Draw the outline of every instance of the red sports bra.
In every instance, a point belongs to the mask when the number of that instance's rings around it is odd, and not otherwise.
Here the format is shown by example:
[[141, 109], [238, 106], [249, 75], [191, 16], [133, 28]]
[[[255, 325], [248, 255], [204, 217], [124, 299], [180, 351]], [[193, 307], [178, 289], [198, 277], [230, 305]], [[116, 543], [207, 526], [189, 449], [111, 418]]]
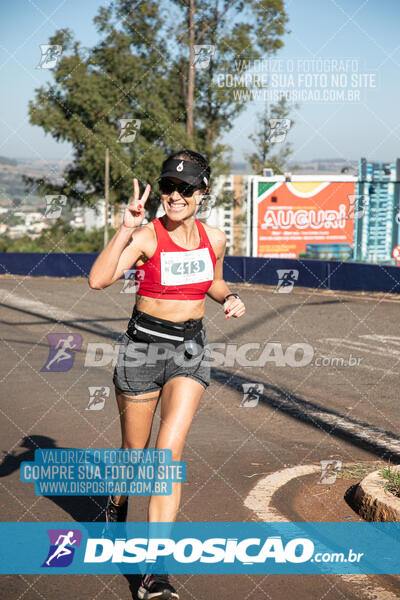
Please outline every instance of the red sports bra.
[[214, 274], [216, 259], [214, 251], [202, 223], [196, 218], [195, 222], [200, 236], [200, 243], [197, 249], [188, 250], [177, 245], [171, 238], [165, 226], [160, 218], [156, 218], [152, 221], [157, 237], [157, 247], [155, 253], [145, 264], [136, 268], [135, 277], [137, 294], [145, 296], [163, 299], [186, 300], [192, 300], [203, 299], [214, 279]]

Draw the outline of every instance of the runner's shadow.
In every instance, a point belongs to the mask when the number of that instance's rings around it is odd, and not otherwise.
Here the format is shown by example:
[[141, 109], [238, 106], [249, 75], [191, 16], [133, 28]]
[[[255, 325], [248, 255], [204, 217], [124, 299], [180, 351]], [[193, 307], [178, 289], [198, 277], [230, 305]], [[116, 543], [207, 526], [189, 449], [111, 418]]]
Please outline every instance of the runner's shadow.
[[[53, 502], [66, 513], [69, 513], [73, 520], [80, 522], [104, 522], [105, 517], [104, 512], [106, 505], [106, 497], [100, 496], [43, 496]], [[35, 449], [69, 449], [67, 448], [58, 446], [53, 438], [42, 435], [33, 435], [22, 438], [19, 448], [24, 449], [24, 451], [18, 453], [15, 451], [8, 453], [3, 452], [4, 456], [0, 468], [0, 477], [6, 477], [18, 470], [23, 462], [33, 462]], [[141, 575], [121, 573], [127, 580], [133, 600], [137, 600], [137, 593], [141, 583]], [[25, 485], [33, 485], [25, 483]]]
[[[259, 332], [260, 324], [260, 318], [264, 324], [265, 323], [270, 320], [283, 316], [290, 311], [294, 312], [299, 309], [299, 304], [287, 304], [289, 305], [273, 307], [270, 311], [257, 316], [250, 320], [249, 318], [242, 323], [235, 325], [235, 336], [239, 337], [242, 334], [248, 333], [251, 331]], [[330, 299], [304, 303], [304, 307], [337, 304], [341, 303], [342, 304], [349, 302], [349, 300], [340, 299], [336, 300]], [[212, 342], [221, 342], [226, 341], [226, 334], [222, 338], [212, 339]], [[214, 316], [209, 319], [205, 318], [205, 325], [209, 322], [213, 325]]]
[[[254, 377], [253, 384], [260, 384], [264, 386], [264, 391], [259, 396], [259, 403], [271, 407], [295, 420], [327, 433], [333, 437], [342, 439], [356, 446], [367, 450], [382, 460], [389, 460], [395, 464], [400, 464], [400, 436], [394, 432], [382, 429], [359, 419], [341, 413], [337, 410], [327, 408], [305, 399], [288, 388], [258, 381]], [[239, 374], [233, 374], [227, 370], [212, 367], [211, 376], [213, 380], [243, 394], [243, 384], [248, 383], [248, 379]]]
[[[43, 496], [54, 503], [65, 512], [69, 514], [76, 522], [101, 522], [105, 520], [104, 512], [106, 504], [106, 497], [102, 496]], [[3, 451], [4, 455], [2, 463], [0, 465], [0, 477], [7, 477], [19, 469], [22, 462], [29, 462], [34, 461], [34, 452], [38, 449], [63, 449], [67, 450], [72, 448], [59, 447], [53, 438], [42, 435], [34, 435], [30, 436], [26, 436], [22, 439], [19, 447], [26, 450], [18, 454], [14, 451], [9, 454]], [[33, 489], [33, 484], [24, 482], [24, 485], [29, 485]]]

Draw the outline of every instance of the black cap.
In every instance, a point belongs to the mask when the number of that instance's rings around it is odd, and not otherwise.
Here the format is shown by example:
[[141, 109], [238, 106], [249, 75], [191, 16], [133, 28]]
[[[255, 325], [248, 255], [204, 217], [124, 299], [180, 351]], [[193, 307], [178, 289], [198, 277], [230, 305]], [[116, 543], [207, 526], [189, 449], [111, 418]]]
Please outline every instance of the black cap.
[[191, 161], [176, 159], [170, 159], [165, 162], [160, 178], [164, 178], [168, 177], [180, 179], [190, 185], [198, 187], [206, 187], [209, 185], [210, 175], [210, 168], [206, 169], [198, 164]]

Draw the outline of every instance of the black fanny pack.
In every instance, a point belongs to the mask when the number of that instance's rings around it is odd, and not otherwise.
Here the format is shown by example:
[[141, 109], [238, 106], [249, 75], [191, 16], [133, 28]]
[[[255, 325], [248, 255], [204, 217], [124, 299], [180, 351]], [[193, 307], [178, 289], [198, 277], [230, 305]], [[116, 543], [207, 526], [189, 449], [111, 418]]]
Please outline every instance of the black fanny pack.
[[187, 321], [177, 323], [157, 318], [137, 310], [135, 306], [127, 328], [126, 334], [134, 341], [150, 343], [161, 342], [163, 343], [168, 342], [176, 347], [181, 346], [185, 348], [185, 353], [189, 356], [193, 357], [201, 353], [205, 343], [202, 319], [190, 319]]

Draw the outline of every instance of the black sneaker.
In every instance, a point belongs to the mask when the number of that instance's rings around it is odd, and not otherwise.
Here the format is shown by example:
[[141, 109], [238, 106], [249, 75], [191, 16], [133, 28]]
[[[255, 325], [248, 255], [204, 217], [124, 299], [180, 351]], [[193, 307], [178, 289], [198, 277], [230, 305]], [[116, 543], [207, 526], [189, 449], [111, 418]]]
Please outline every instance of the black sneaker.
[[[109, 495], [107, 502], [105, 519], [105, 523], [103, 529], [101, 533], [101, 537], [109, 537], [113, 534], [119, 537], [124, 535], [125, 526], [126, 518], [128, 514], [128, 502], [129, 498], [126, 499], [124, 503], [119, 506], [112, 501], [112, 497]], [[111, 523], [124, 523], [116, 529], [115, 528], [111, 529]], [[122, 527], [121, 531], [118, 530]]]
[[105, 512], [106, 523], [125, 522], [127, 518], [128, 506], [128, 497], [122, 505], [116, 505], [112, 500], [112, 496], [109, 495]]
[[142, 579], [141, 585], [138, 591], [138, 598], [141, 600], [150, 600], [154, 599], [161, 600], [173, 600], [171, 599], [179, 600], [179, 595], [171, 584], [167, 574], [154, 575], [150, 574], [146, 574]]

